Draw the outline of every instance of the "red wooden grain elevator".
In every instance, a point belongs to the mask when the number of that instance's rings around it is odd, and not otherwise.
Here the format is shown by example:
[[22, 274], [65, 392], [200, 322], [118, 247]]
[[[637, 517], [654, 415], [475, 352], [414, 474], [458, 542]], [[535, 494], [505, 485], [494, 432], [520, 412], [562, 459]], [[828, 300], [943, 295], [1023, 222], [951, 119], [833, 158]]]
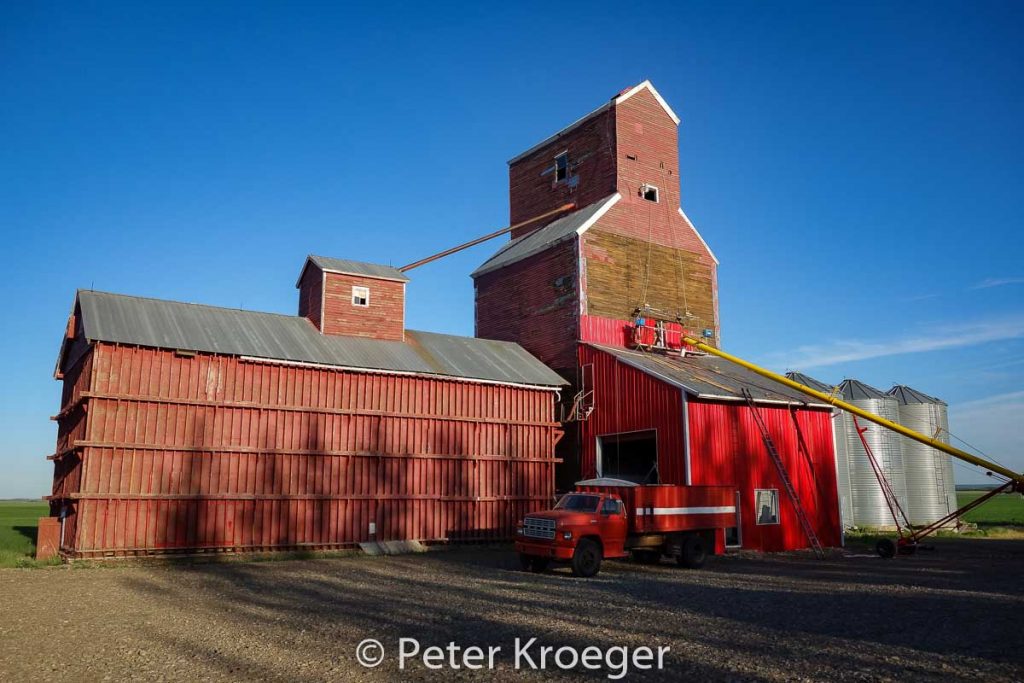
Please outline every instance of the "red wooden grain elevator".
[[[763, 550], [789, 550], [811, 545], [798, 516], [802, 513], [823, 545], [841, 544], [831, 413], [827, 406], [810, 404], [805, 397], [737, 367], [684, 349], [680, 338], [683, 331], [717, 346], [719, 339], [717, 259], [680, 206], [678, 117], [650, 83], [646, 82], [617, 94], [609, 102], [509, 161], [511, 221], [517, 222], [573, 201], [581, 209], [545, 222], [537, 222], [512, 232], [512, 238], [474, 272], [477, 336], [519, 343], [573, 384], [561, 409], [567, 435], [559, 445], [559, 488], [569, 488], [576, 480], [612, 476], [642, 483], [734, 486], [738, 513], [728, 541], [734, 545]], [[767, 450], [758, 417], [778, 452], [781, 470]], [[787, 494], [787, 479], [796, 495]]]
[[553, 496], [554, 447], [562, 432], [554, 413], [563, 380], [516, 344], [406, 330], [403, 323], [406, 275], [387, 266], [310, 256], [299, 276], [299, 317], [79, 290], [55, 372], [63, 386], [50, 513], [60, 520], [60, 551], [70, 557], [181, 552], [343, 548], [371, 540], [475, 540], [509, 538], [522, 514], [548, 506]]

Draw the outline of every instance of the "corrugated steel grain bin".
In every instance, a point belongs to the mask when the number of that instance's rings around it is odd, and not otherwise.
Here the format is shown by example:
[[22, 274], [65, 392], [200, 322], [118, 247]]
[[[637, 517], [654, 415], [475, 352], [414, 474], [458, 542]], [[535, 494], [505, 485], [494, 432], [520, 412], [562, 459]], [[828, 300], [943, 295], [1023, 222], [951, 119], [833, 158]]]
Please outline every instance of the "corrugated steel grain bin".
[[[415, 344], [322, 336], [307, 321], [309, 346], [357, 359], [360, 348], [369, 368], [345, 367], [206, 352], [195, 339], [169, 339], [176, 351], [124, 343], [134, 337], [87, 313], [61, 355], [64, 401], [60, 415], [51, 514], [62, 518], [62, 553], [74, 557], [175, 552], [345, 548], [369, 540], [449, 541], [512, 538], [516, 521], [527, 512], [548, 507], [554, 494], [554, 448], [562, 432], [554, 417], [560, 379], [515, 345], [416, 333]], [[216, 308], [171, 310], [174, 316], [210, 316], [230, 328]], [[415, 367], [389, 371], [396, 354], [407, 365], [419, 358], [433, 373]], [[112, 300], [87, 306], [132, 308], [137, 303]], [[167, 331], [189, 327], [172, 316], [161, 323]], [[160, 302], [147, 307], [150, 318], [168, 315]], [[288, 339], [279, 327], [268, 330], [271, 339]], [[289, 327], [293, 318], [278, 315]]]

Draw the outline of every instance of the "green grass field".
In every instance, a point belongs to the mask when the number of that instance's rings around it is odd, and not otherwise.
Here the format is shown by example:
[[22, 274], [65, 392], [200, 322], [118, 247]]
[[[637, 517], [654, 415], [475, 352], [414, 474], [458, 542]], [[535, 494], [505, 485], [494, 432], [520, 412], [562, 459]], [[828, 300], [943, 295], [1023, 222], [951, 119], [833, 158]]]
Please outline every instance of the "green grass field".
[[35, 541], [38, 518], [48, 514], [48, 504], [41, 502], [13, 501], [0, 501], [0, 567], [34, 566]]
[[[987, 501], [977, 508], [967, 513], [964, 517], [965, 521], [977, 524], [979, 528], [999, 526], [1024, 526], [1024, 497], [1017, 494], [1001, 494]], [[962, 506], [983, 495], [985, 491], [958, 491], [957, 496], [959, 505]]]

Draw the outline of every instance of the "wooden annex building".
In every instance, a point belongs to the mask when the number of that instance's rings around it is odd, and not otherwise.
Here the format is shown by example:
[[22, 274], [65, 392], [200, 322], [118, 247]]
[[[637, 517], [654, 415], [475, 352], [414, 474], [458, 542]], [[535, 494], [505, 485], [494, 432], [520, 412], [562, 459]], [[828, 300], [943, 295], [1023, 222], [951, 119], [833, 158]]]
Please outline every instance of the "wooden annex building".
[[562, 380], [516, 344], [406, 330], [403, 324], [405, 276], [391, 267], [310, 256], [299, 279], [300, 316], [286, 316], [79, 290], [55, 374], [64, 382], [50, 511], [58, 520], [60, 553], [72, 557], [175, 552], [342, 548], [370, 540], [435, 540], [507, 538], [523, 513], [548, 506], [553, 494], [554, 447], [562, 432], [554, 414]]

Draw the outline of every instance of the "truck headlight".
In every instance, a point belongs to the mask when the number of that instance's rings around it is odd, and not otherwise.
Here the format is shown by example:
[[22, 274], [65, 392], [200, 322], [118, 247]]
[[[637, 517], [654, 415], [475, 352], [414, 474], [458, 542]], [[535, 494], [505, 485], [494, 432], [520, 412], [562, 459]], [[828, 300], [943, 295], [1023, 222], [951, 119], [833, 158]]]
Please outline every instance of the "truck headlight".
[[573, 536], [572, 532], [570, 531], [564, 531], [562, 534], [563, 539], [566, 540], [571, 540]]
[[518, 526], [516, 530], [517, 535], [524, 535], [524, 529], [522, 526]]

